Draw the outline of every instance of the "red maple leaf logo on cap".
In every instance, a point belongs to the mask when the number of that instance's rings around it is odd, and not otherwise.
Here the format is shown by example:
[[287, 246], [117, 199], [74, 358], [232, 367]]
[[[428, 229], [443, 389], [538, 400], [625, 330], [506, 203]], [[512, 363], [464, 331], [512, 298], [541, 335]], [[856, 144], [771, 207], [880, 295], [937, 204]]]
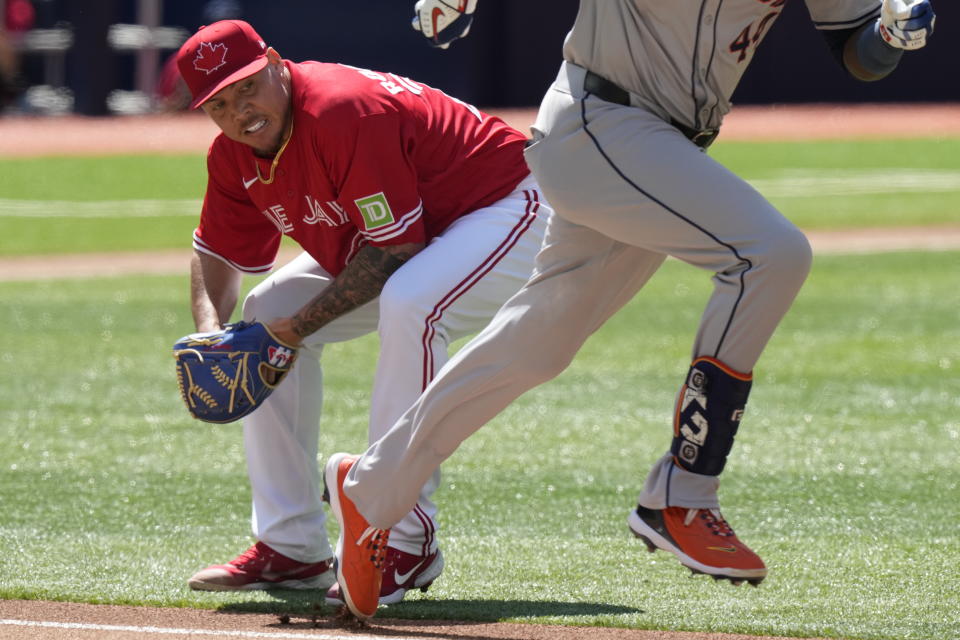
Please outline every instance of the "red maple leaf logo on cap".
[[227, 47], [222, 43], [212, 44], [205, 42], [200, 44], [194, 63], [194, 68], [200, 71], [204, 71], [208, 75], [226, 64]]

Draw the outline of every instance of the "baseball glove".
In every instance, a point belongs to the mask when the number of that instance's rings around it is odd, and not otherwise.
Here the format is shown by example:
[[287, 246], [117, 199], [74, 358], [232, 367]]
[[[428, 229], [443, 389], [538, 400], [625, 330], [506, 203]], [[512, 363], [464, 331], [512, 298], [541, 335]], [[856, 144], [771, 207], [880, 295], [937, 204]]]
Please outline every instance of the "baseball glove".
[[237, 420], [253, 411], [268, 397], [291, 369], [297, 354], [297, 349], [280, 341], [260, 322], [227, 324], [221, 331], [189, 334], [177, 341], [173, 348], [179, 389], [189, 412], [197, 419], [213, 423], [229, 423]]

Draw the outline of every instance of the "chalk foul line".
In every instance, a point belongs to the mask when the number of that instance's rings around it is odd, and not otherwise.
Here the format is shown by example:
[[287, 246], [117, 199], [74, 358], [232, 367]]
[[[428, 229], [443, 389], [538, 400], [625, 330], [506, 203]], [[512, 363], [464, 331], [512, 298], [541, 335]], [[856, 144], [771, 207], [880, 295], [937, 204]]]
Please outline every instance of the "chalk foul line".
[[346, 635], [333, 635], [322, 633], [314, 633], [307, 631], [299, 633], [275, 632], [265, 632], [238, 630], [223, 630], [171, 628], [148, 626], [103, 625], [99, 624], [40, 621], [5, 619], [0, 619], [0, 625], [44, 628], [101, 631], [130, 632], [141, 634], [150, 634], [202, 636], [210, 636], [224, 638], [257, 638], [280, 639], [343, 640], [347, 637], [351, 640], [383, 640], [372, 636], [352, 634]]

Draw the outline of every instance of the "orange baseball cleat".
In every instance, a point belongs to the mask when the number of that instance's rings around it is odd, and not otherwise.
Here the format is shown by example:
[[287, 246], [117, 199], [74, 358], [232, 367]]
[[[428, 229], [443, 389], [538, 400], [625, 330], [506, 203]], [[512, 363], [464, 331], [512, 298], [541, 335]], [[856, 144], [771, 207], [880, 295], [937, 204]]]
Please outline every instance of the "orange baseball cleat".
[[[426, 592], [435, 580], [442, 572], [444, 565], [442, 553], [438, 550], [426, 556], [412, 554], [391, 547], [387, 549], [379, 598], [379, 605], [392, 604], [402, 602], [407, 592], [416, 589]], [[328, 605], [344, 605], [344, 600], [340, 592], [340, 584], [333, 584], [326, 593], [325, 600]]]
[[336, 550], [337, 564], [337, 577], [342, 598], [351, 613], [361, 620], [369, 619], [376, 613], [381, 588], [383, 568], [389, 534], [389, 529], [384, 530], [370, 526], [343, 490], [343, 482], [352, 466], [360, 457], [342, 452], [331, 456], [325, 465], [324, 478], [331, 508], [340, 525], [340, 533]]
[[643, 540], [651, 552], [660, 549], [672, 553], [692, 572], [710, 575], [716, 579], [728, 579], [736, 586], [745, 581], [756, 586], [767, 576], [767, 570], [761, 558], [739, 540], [718, 509], [705, 509], [670, 507], [663, 510], [653, 510], [639, 506], [628, 516], [628, 524], [634, 535]]

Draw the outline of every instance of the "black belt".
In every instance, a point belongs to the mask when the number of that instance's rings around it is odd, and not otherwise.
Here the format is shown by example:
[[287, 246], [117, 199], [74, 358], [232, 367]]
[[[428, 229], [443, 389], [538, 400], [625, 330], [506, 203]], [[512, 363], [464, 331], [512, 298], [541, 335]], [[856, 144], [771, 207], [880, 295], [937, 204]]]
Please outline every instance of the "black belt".
[[[630, 107], [630, 93], [610, 81], [588, 70], [585, 76], [583, 89], [605, 101]], [[693, 143], [702, 148], [707, 148], [715, 140], [719, 133], [719, 129], [697, 130], [687, 126], [671, 118], [670, 124], [678, 130]]]

